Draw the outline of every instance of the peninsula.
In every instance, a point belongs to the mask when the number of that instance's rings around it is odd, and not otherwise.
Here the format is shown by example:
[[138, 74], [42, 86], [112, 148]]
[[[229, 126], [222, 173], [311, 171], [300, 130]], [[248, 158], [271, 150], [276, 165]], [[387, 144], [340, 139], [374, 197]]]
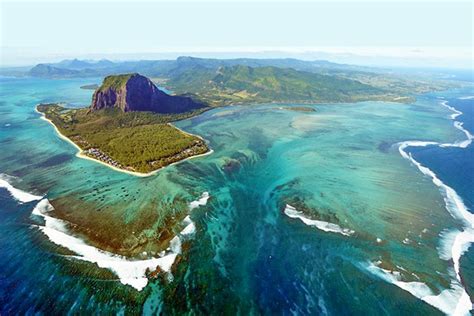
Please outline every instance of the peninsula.
[[[29, 71], [31, 76], [54, 78], [73, 77], [89, 74], [116, 73], [130, 66], [134, 70], [139, 69], [173, 92], [173, 96], [162, 91], [150, 79], [137, 73], [106, 76], [101, 85], [95, 89], [90, 107], [81, 109], [66, 109], [58, 104], [40, 105], [37, 109], [57, 127], [58, 131], [80, 148], [80, 155], [97, 160], [123, 171], [147, 174], [172, 163], [209, 152], [204, 140], [194, 135], [186, 134], [169, 123], [194, 116], [210, 108], [231, 105], [247, 105], [273, 103], [281, 104], [281, 109], [302, 112], [315, 112], [313, 104], [370, 101], [385, 101], [409, 104], [415, 100], [414, 94], [445, 89], [449, 84], [416, 81], [370, 72], [365, 69], [353, 69], [343, 65], [331, 65], [293, 60], [264, 60], [252, 59], [218, 60], [181, 57], [174, 61], [162, 61], [138, 63], [113, 63], [87, 64], [87, 68], [77, 61], [58, 64], [39, 64]], [[285, 104], [296, 104], [300, 106], [289, 107]], [[93, 89], [92, 85], [83, 87]]]
[[42, 113], [46, 119], [54, 125], [59, 133], [75, 144], [80, 150], [79, 156], [93, 159], [119, 170], [133, 173], [137, 175], [147, 175], [167, 165], [189, 158], [209, 153], [209, 148], [201, 137], [187, 133], [173, 126], [171, 122], [187, 118], [201, 113], [207, 109], [203, 103], [195, 102], [192, 98], [185, 96], [172, 96], [158, 89], [150, 79], [135, 73], [134, 74], [116, 75], [106, 77], [101, 86], [95, 90], [90, 107], [75, 109], [68, 109], [59, 104], [41, 104], [37, 106], [38, 112]]

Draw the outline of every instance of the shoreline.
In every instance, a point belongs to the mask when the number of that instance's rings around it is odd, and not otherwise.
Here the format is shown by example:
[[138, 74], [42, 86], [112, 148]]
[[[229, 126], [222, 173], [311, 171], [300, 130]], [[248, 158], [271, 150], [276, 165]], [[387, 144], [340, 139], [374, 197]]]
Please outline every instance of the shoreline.
[[[191, 156], [186, 158], [161, 167], [148, 173], [144, 173], [136, 172], [118, 168], [97, 159], [95, 159], [84, 154], [83, 153], [83, 149], [66, 136], [62, 134], [54, 123], [46, 117], [44, 113], [38, 111], [37, 107], [35, 107], [35, 111], [41, 115], [40, 119], [46, 121], [52, 125], [57, 134], [61, 139], [65, 140], [71, 144], [78, 150], [75, 156], [84, 159], [89, 160], [101, 164], [110, 168], [116, 171], [124, 173], [138, 177], [148, 177], [153, 175], [165, 168], [185, 161], [191, 159], [208, 155], [212, 154], [214, 152], [211, 148], [205, 153]], [[184, 131], [168, 122], [167, 124], [177, 129], [181, 132], [187, 135], [193, 136], [198, 138], [205, 142], [205, 141], [201, 136], [192, 134]]]

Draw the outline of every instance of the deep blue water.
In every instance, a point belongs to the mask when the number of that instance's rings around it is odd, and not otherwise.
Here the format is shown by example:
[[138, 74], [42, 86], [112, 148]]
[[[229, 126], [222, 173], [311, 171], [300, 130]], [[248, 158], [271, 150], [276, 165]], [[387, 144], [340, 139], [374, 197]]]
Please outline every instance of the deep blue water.
[[[443, 148], [436, 146], [420, 147], [411, 149], [414, 158], [435, 172], [443, 182], [453, 188], [462, 198], [468, 208], [472, 211], [474, 210], [474, 146], [472, 144], [466, 148], [448, 147]], [[474, 99], [465, 99], [453, 98], [448, 100], [449, 105], [464, 113], [455, 119], [462, 122], [465, 129], [474, 135]]]
[[[174, 282], [169, 282], [164, 278], [153, 279], [142, 292], [121, 283], [111, 271], [69, 256], [69, 250], [51, 243], [37, 227], [45, 224], [31, 214], [36, 202], [20, 204], [0, 187], [0, 315], [37, 314], [146, 314], [238, 314], [419, 315], [439, 315], [440, 310], [394, 284], [389, 278], [397, 275], [369, 269], [371, 263], [382, 263], [402, 276], [406, 285], [430, 287], [436, 296], [453, 282], [452, 262], [439, 257], [440, 232], [461, 227], [447, 212], [439, 189], [414, 166], [401, 156], [394, 145], [403, 140], [429, 140], [447, 142], [464, 139], [464, 135], [452, 126], [451, 113], [440, 105], [436, 95], [420, 96], [416, 104], [406, 105], [379, 102], [333, 105], [318, 105], [315, 113], [281, 110], [278, 105], [238, 106], [212, 110], [177, 125], [210, 141], [214, 154], [170, 167], [150, 178], [137, 178], [116, 172], [96, 163], [74, 157], [75, 149], [56, 135], [53, 129], [34, 112], [34, 106], [41, 102], [65, 101], [74, 107], [90, 103], [91, 91], [78, 88], [91, 80], [44, 80], [27, 78], [0, 81], [0, 172], [16, 177], [12, 182], [19, 188], [52, 199], [69, 195], [71, 203], [80, 203], [75, 197], [87, 197], [98, 188], [106, 188], [112, 220], [122, 225], [141, 215], [139, 208], [181, 195], [192, 201], [204, 191], [210, 191], [211, 199], [207, 205], [190, 213], [197, 226], [196, 235], [173, 272]], [[416, 159], [436, 172], [445, 183], [456, 189], [472, 210], [471, 149], [411, 148]], [[297, 203], [326, 220], [354, 230], [355, 234], [348, 236], [311, 227], [283, 213], [284, 203]], [[466, 115], [457, 117], [472, 131], [472, 103], [456, 100], [464, 94], [444, 92], [439, 94]], [[462, 257], [461, 272], [467, 291], [472, 295], [474, 251]], [[124, 185], [141, 190], [136, 203], [118, 194]], [[241, 167], [234, 170], [224, 169], [229, 160]]]
[[[463, 200], [470, 212], [474, 213], [474, 145], [472, 144], [465, 148], [449, 147], [443, 148], [436, 146], [420, 147], [411, 149], [414, 158], [427, 167], [434, 171], [443, 182], [453, 188]], [[449, 105], [462, 112], [463, 114], [457, 117], [456, 120], [463, 123], [463, 127], [474, 135], [474, 99], [447, 98]], [[461, 259], [460, 263], [463, 279], [466, 285], [466, 289], [471, 296], [474, 294], [474, 247], [471, 246]]]

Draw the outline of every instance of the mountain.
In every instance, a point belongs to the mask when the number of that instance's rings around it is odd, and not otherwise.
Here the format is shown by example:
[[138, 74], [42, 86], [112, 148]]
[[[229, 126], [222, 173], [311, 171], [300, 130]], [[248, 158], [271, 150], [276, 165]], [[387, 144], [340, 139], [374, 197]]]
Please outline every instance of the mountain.
[[[399, 97], [432, 91], [443, 90], [457, 85], [452, 82], [429, 77], [394, 72], [389, 70], [334, 63], [322, 60], [272, 59], [239, 58], [233, 59], [214, 59], [183, 56], [173, 60], [147, 60], [112, 62], [108, 60], [93, 61], [89, 60], [64, 60], [55, 64], [41, 64], [34, 67], [27, 75], [50, 78], [91, 77], [102, 77], [127, 73], [137, 73], [159, 80], [177, 94], [199, 94], [199, 99], [208, 104], [217, 106], [234, 103], [299, 101], [304, 102], [343, 102], [369, 100], [379, 100], [405, 102], [409, 99]], [[279, 81], [279, 86], [274, 97], [270, 96], [271, 80]], [[215, 78], [220, 72], [223, 76], [223, 84], [219, 84], [219, 78]], [[6, 71], [17, 76], [22, 73], [18, 71]], [[310, 80], [309, 85], [302, 80]], [[332, 94], [326, 89], [334, 89]], [[224, 86], [227, 82], [232, 86]], [[251, 95], [246, 92], [253, 91]]]
[[110, 67], [112, 67], [116, 64], [106, 59], [102, 59], [98, 61], [86, 60], [73, 59], [69, 60], [67, 59], [55, 64], [49, 64], [49, 65], [54, 67], [70, 69], [81, 70], [90, 69], [88, 70], [94, 69]]
[[[150, 77], [172, 77], [178, 75], [183, 72], [195, 68], [202, 68], [216, 70], [222, 67], [230, 67], [239, 65], [253, 67], [268, 67], [291, 68], [302, 71], [316, 72], [367, 71], [372, 70], [366, 67], [355, 66], [339, 64], [320, 60], [312, 61], [308, 61], [289, 58], [281, 59], [263, 59], [247, 58], [225, 59], [199, 58], [187, 56], [182, 56], [174, 60], [146, 60], [113, 62], [104, 59], [97, 61], [88, 60], [70, 59], [64, 60], [57, 63], [43, 64], [56, 68], [72, 70], [77, 71], [68, 76], [83, 77], [98, 77], [116, 74], [137, 72]], [[39, 74], [37, 76], [51, 77], [47, 72], [43, 75]]]
[[78, 71], [72, 69], [68, 69], [55, 67], [45, 64], [39, 64], [34, 67], [28, 72], [29, 75], [35, 77], [70, 77], [78, 75]]
[[77, 59], [74, 59], [70, 60], [64, 60], [54, 65], [61, 68], [76, 69], [81, 69], [88, 68], [90, 65], [90, 63], [86, 61]]
[[94, 93], [90, 110], [94, 111], [107, 108], [120, 108], [123, 112], [140, 111], [147, 111], [159, 113], [183, 113], [205, 107], [205, 105], [194, 101], [190, 97], [182, 96], [171, 96], [158, 89], [150, 79], [137, 73], [132, 74], [114, 75], [106, 77], [101, 85]]
[[109, 60], [105, 59], [102, 59], [100, 60], [94, 64], [97, 67], [110, 67], [115, 65], [115, 63]]
[[293, 58], [270, 58], [266, 59], [250, 58], [219, 59], [207, 58], [201, 58], [186, 56], [181, 56], [176, 59], [177, 67], [188, 66], [199, 66], [207, 68], [216, 69], [220, 67], [228, 67], [240, 65], [256, 68], [257, 67], [267, 67], [267, 66], [283, 68], [292, 68], [296, 70], [309, 71], [319, 71], [322, 69], [333, 70], [373, 71], [377, 69], [368, 67], [334, 63], [324, 60], [301, 60]]
[[173, 76], [166, 82], [169, 88], [178, 93], [191, 93], [210, 105], [220, 105], [240, 103], [291, 102], [315, 103], [328, 102], [344, 102], [368, 100], [392, 99], [388, 93], [376, 87], [354, 80], [336, 76], [296, 70], [292, 68], [280, 68], [271, 66], [257, 67], [251, 67], [242, 65], [221, 67], [216, 70], [210, 69], [202, 65]]

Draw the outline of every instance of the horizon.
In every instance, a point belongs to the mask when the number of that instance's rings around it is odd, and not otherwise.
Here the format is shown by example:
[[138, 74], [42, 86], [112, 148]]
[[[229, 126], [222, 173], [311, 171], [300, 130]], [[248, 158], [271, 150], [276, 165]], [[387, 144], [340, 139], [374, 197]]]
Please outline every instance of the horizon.
[[[474, 61], [472, 46], [472, 2], [423, 1], [395, 3], [391, 1], [308, 2], [304, 1], [293, 3], [283, 1], [235, 2], [195, 1], [189, 2], [141, 1], [139, 7], [133, 3], [122, 1], [114, 4], [114, 14], [109, 14], [109, 1], [105, 0], [95, 3], [89, 1], [64, 3], [56, 1], [18, 2], [7, 0], [0, 4], [2, 18], [0, 43], [1, 47], [0, 67], [28, 66], [40, 63], [51, 63], [66, 59], [106, 59], [115, 60], [172, 59], [182, 55], [210, 58], [293, 58], [307, 60], [327, 60], [331, 62], [380, 67], [389, 66], [415, 68], [431, 68], [472, 69]], [[112, 32], [103, 31], [106, 25], [113, 25]]]
[[[443, 65], [427, 63], [417, 64], [415, 59], [408, 60], [403, 58], [393, 56], [371, 57], [360, 55], [334, 54], [323, 52], [315, 52], [297, 55], [293, 54], [288, 54], [282, 51], [263, 52], [255, 52], [251, 54], [230, 51], [216, 54], [212, 52], [201, 52], [197, 53], [189, 52], [176, 52], [137, 54], [107, 55], [96, 55], [79, 57], [75, 56], [68, 56], [47, 58], [28, 63], [7, 65], [0, 64], [0, 69], [14, 69], [31, 68], [37, 65], [43, 64], [48, 65], [55, 65], [62, 62], [75, 60], [93, 63], [101, 61], [109, 61], [115, 63], [133, 62], [142, 61], [175, 60], [182, 57], [186, 57], [200, 59], [213, 59], [220, 60], [243, 59], [291, 59], [312, 62], [327, 62], [335, 64], [379, 69], [408, 70], [442, 70], [465, 71], [474, 72], [473, 66], [465, 65]], [[365, 62], [370, 59], [373, 62]]]

